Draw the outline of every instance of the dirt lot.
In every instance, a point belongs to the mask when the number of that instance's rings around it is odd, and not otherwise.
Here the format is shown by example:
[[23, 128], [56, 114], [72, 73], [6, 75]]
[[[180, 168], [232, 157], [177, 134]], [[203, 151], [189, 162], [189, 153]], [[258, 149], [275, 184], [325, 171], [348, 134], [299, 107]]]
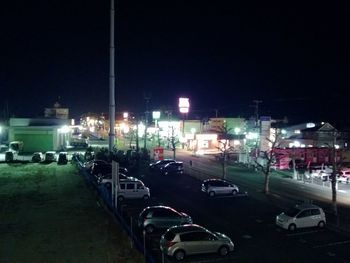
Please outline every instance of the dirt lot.
[[105, 210], [100, 206], [91, 190], [87, 187], [82, 177], [78, 175], [75, 167], [71, 164], [59, 166], [55, 163], [47, 164], [10, 164], [0, 163], [0, 262], [111, 262], [143, 262], [143, 257], [138, 251], [131, 249], [128, 238], [121, 228]]

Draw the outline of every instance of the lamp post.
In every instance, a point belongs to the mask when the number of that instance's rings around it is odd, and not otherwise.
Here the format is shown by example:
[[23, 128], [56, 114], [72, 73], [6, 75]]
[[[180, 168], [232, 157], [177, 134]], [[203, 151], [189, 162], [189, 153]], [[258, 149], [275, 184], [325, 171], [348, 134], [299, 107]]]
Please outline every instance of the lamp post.
[[159, 129], [158, 124], [158, 120], [160, 117], [160, 113], [161, 115], [160, 111], [153, 111], [152, 113], [152, 117], [155, 121], [155, 127], [157, 130], [157, 135], [158, 147], [160, 147]]
[[[179, 110], [183, 115], [182, 129], [182, 133], [183, 141], [184, 141], [185, 135], [185, 115], [187, 115], [189, 111], [190, 104], [189, 102], [189, 98], [185, 98], [181, 97], [179, 99]], [[182, 149], [184, 149], [184, 142], [182, 144]]]

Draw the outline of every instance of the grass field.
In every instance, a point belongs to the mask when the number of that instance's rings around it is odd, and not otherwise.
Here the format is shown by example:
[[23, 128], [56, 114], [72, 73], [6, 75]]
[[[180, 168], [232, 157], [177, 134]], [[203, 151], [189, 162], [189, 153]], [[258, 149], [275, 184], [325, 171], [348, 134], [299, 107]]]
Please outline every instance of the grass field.
[[75, 167], [71, 164], [59, 166], [55, 163], [47, 164], [12, 164], [0, 163], [0, 262], [122, 262], [143, 262], [143, 257], [138, 251], [131, 249], [128, 238], [121, 228], [99, 204], [94, 195], [88, 188], [83, 179], [77, 172]]

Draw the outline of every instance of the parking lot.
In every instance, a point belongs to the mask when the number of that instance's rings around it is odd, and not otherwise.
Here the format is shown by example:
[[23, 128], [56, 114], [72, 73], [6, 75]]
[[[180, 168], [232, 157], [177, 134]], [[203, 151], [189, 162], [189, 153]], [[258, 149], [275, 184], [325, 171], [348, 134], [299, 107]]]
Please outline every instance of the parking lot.
[[143, 262], [142, 255], [136, 250], [130, 248], [130, 243], [126, 234], [109, 213], [103, 208], [91, 189], [90, 190], [73, 164], [59, 165], [54, 162], [49, 164], [17, 163], [9, 164], [0, 162], [0, 262], [133, 262]]

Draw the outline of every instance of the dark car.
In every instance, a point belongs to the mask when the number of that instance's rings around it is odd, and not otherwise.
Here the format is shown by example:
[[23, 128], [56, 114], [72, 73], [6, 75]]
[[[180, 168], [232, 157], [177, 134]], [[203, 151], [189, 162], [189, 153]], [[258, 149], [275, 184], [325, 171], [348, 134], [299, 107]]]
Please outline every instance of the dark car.
[[165, 160], [160, 160], [156, 162], [152, 163], [149, 165], [149, 169], [153, 171], [158, 171], [164, 166], [170, 163], [176, 162], [175, 160], [171, 159], [163, 159]]
[[153, 233], [157, 229], [166, 229], [172, 226], [187, 224], [192, 224], [192, 218], [188, 215], [182, 212], [180, 212], [170, 207], [166, 206], [152, 206], [146, 208], [140, 213], [138, 221], [138, 226], [143, 229], [148, 233]]
[[180, 174], [182, 174], [184, 173], [183, 162], [171, 162], [160, 168], [160, 171], [162, 175]]
[[[296, 159], [295, 161], [294, 159], [295, 165], [295, 169], [298, 170], [305, 170], [307, 168], [307, 164], [304, 160]], [[293, 169], [293, 161], [292, 159], [289, 163], [289, 168], [292, 169]]]
[[68, 163], [67, 152], [60, 152], [58, 156], [58, 159], [57, 164], [61, 165], [64, 164], [64, 165]]
[[[99, 176], [108, 174], [112, 173], [112, 164], [103, 160], [95, 160], [92, 165], [91, 168], [91, 174], [93, 174], [95, 176]], [[127, 169], [123, 167], [119, 167], [119, 172], [122, 173], [127, 174], [128, 172], [128, 170]]]
[[34, 152], [32, 156], [32, 162], [42, 162], [44, 158], [42, 153], [40, 152]]
[[[107, 188], [108, 187], [111, 185], [112, 179], [112, 174], [110, 173], [108, 174], [102, 175], [98, 177], [96, 177], [96, 180], [98, 184], [106, 184]], [[129, 177], [122, 173], [119, 173], [119, 180], [123, 180], [124, 178], [124, 180], [132, 178], [133, 177]]]

